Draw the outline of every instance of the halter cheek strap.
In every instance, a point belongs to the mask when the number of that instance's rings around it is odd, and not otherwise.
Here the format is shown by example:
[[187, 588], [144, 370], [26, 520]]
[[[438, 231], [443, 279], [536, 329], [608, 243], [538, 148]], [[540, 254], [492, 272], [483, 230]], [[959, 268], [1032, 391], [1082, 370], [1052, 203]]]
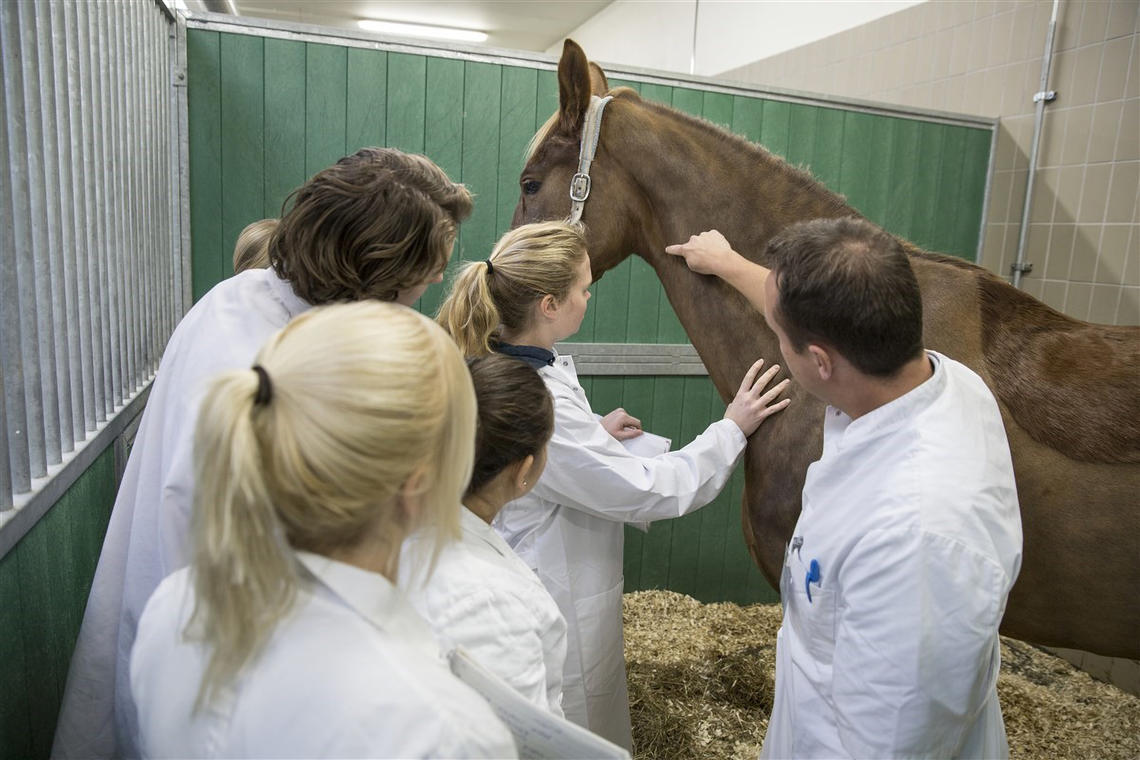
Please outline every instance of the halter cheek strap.
[[595, 95], [591, 99], [585, 117], [581, 140], [578, 170], [571, 181], [569, 194], [572, 202], [570, 222], [575, 223], [580, 221], [591, 189], [590, 168], [595, 156], [600, 135], [600, 129], [605, 106], [613, 96], [600, 97]]

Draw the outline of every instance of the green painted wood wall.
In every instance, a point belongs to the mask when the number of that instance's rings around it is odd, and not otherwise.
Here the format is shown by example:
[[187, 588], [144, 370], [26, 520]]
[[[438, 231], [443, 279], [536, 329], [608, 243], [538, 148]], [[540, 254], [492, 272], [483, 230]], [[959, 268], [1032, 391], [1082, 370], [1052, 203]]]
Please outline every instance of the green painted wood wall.
[[[527, 141], [557, 107], [557, 83], [554, 71], [191, 29], [188, 34], [188, 75], [191, 224], [195, 299], [231, 272], [232, 249], [239, 231], [251, 221], [277, 215], [287, 194], [315, 172], [361, 146], [386, 145], [426, 154], [476, 194], [475, 213], [462, 227], [453, 262], [482, 259], [509, 224], [518, 195], [517, 182]], [[930, 250], [975, 258], [991, 139], [991, 130], [949, 125], [665, 85], [610, 80], [637, 89], [641, 95], [717, 123], [810, 170], [872, 220]], [[626, 589], [669, 588], [709, 601], [750, 602], [777, 598], [747, 556], [740, 527], [740, 472], [712, 505], [683, 519], [658, 523], [647, 534], [626, 530]], [[683, 446], [723, 413], [723, 405], [706, 377], [596, 377], [583, 381], [594, 407], [602, 413], [622, 404], [651, 429]], [[575, 341], [677, 343], [688, 342], [651, 269], [633, 256], [596, 284], [589, 312]], [[431, 286], [417, 306], [429, 315], [437, 309], [444, 287]]]
[[0, 709], [0, 758], [48, 758], [68, 669], [116, 492], [114, 448], [109, 446], [24, 538], [0, 560]]

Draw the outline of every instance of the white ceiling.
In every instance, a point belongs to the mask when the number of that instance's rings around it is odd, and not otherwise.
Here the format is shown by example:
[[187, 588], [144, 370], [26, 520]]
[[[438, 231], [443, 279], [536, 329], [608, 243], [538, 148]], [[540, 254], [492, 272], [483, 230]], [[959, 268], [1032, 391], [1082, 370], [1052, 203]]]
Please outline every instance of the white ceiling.
[[[426, 24], [478, 30], [489, 34], [483, 46], [534, 51], [544, 51], [610, 4], [611, 0], [473, 0], [445, 2], [430, 0], [395, 2], [384, 0], [231, 0], [239, 15], [299, 23], [357, 29], [356, 20], [368, 18], [379, 20]], [[200, 10], [202, 1], [186, 3], [194, 10]]]

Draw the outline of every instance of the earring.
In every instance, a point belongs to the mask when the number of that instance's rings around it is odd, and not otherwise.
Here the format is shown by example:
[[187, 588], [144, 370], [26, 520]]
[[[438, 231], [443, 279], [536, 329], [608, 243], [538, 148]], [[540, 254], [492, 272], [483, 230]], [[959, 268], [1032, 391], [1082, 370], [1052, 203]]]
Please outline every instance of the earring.
[[527, 486], [529, 481], [525, 480], [521, 482], [523, 486]]

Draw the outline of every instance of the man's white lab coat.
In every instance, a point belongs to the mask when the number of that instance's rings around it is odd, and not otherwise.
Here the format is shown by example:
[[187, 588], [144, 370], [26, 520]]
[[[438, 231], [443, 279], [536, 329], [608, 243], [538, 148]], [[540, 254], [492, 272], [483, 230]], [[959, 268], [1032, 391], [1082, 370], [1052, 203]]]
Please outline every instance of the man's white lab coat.
[[487, 523], [466, 508], [461, 508], [461, 539], [444, 547], [429, 580], [423, 582], [431, 557], [431, 542], [420, 533], [407, 538], [402, 548], [398, 581], [413, 607], [427, 620], [440, 642], [457, 645], [532, 702], [561, 717], [562, 682], [566, 651], [566, 620], [537, 576]]
[[776, 694], [762, 758], [916, 757], [1007, 758], [1008, 748], [996, 688], [1000, 659], [998, 627], [1021, 560], [1022, 534], [1010, 452], [997, 403], [980, 378], [962, 364], [929, 351], [934, 367], [933, 377], [903, 396], [855, 420], [833, 408], [826, 409], [823, 456], [809, 468], [803, 495], [803, 509], [787, 552], [781, 585], [784, 620], [778, 636]]
[[725, 485], [747, 441], [741, 430], [732, 420], [717, 421], [685, 448], [648, 459], [631, 454], [599, 424], [580, 386], [571, 356], [556, 356], [553, 365], [538, 370], [554, 399], [555, 427], [545, 471], [531, 493], [503, 508], [493, 525], [542, 581], [566, 617], [568, 650], [563, 682], [563, 709], [568, 719], [628, 749], [632, 743], [623, 649], [622, 614], [624, 524], [680, 517], [710, 502]]
[[211, 651], [199, 641], [184, 635], [194, 604], [191, 568], [186, 568], [167, 578], [159, 587], [142, 615], [131, 665], [131, 685], [138, 707], [141, 747], [147, 757], [302, 758], [339, 758], [516, 757], [513, 738], [482, 697], [454, 677], [445, 665], [429, 629], [392, 584], [381, 575], [313, 554], [297, 552], [302, 579], [293, 608], [278, 624], [263, 648], [206, 708], [195, 712], [194, 706]]
[[129, 689], [129, 659], [138, 621], [146, 601], [164, 577], [188, 563], [190, 547], [188, 534], [193, 485], [192, 443], [198, 408], [207, 382], [222, 371], [250, 367], [262, 344], [293, 317], [310, 307], [271, 269], [248, 270], [215, 286], [181, 320], [164, 351], [115, 502], [70, 668], [52, 753], [53, 757], [137, 757], [135, 712]]

